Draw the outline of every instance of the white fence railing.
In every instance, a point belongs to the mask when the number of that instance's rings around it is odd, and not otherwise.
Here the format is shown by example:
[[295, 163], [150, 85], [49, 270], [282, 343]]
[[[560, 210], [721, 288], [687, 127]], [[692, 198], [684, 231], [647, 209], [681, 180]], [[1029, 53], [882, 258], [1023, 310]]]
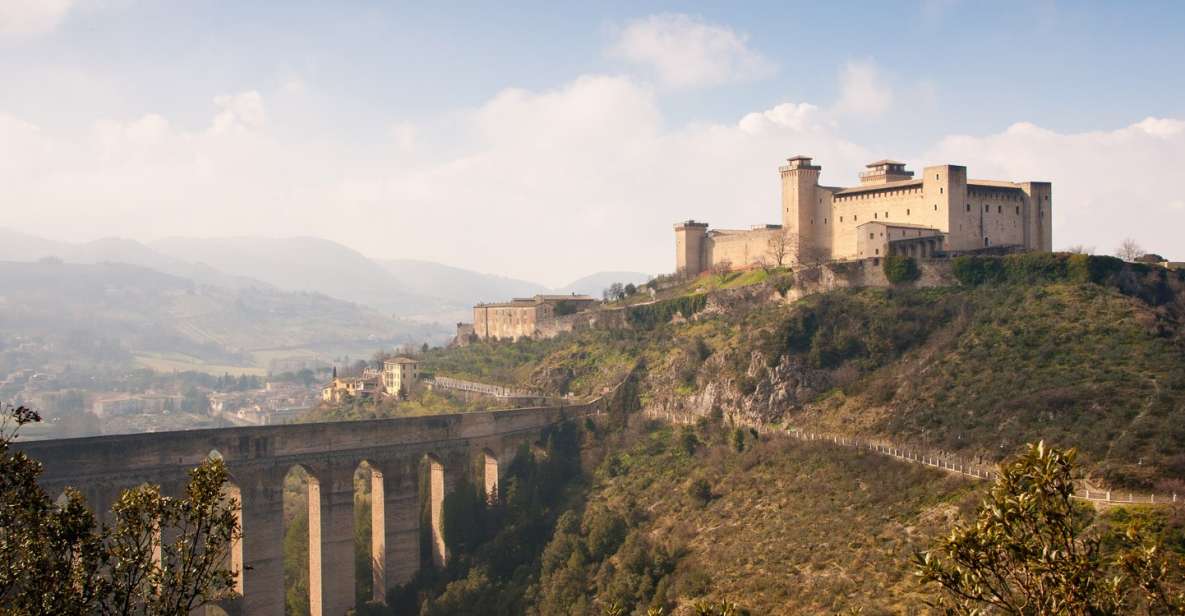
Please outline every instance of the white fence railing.
[[539, 397], [540, 394], [526, 390], [470, 381], [448, 377], [437, 376], [427, 382], [434, 387], [455, 390], [502, 398], [524, 398]]
[[[791, 436], [800, 440], [829, 442], [836, 445], [862, 449], [889, 456], [905, 462], [920, 464], [975, 479], [994, 480], [998, 473], [995, 465], [968, 460], [942, 453], [920, 451], [909, 447], [902, 447], [881, 439], [871, 440], [833, 434], [813, 432], [790, 428], [785, 431]], [[1140, 494], [1129, 491], [1098, 490], [1082, 487], [1081, 491], [1071, 495], [1076, 499], [1102, 503], [1159, 505], [1185, 502], [1176, 494]]]

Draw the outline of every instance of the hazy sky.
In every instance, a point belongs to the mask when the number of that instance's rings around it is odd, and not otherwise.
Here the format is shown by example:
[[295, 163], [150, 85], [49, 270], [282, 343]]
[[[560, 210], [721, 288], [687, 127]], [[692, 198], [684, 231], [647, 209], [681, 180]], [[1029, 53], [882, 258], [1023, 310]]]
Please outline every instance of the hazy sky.
[[0, 226], [74, 242], [112, 235], [147, 240], [168, 236], [315, 235], [343, 242], [373, 257], [418, 258], [556, 284], [596, 270], [669, 271], [673, 266], [672, 222], [691, 217], [724, 227], [778, 221], [778, 162], [795, 153], [813, 154], [828, 184], [852, 184], [862, 163], [889, 156], [913, 167], [946, 162], [968, 165], [970, 177], [1054, 181], [1055, 246], [1084, 245], [1109, 253], [1127, 236], [1171, 258], [1185, 260], [1185, 3], [785, 2], [698, 5], [621, 2], [478, 4], [284, 1], [0, 0]]

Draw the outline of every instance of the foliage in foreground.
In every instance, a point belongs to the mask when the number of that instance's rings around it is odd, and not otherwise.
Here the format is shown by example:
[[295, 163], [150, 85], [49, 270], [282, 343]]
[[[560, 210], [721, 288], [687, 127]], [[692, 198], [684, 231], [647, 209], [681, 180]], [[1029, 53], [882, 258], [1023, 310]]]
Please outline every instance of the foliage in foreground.
[[1071, 474], [1075, 452], [1048, 448], [1042, 444], [1030, 445], [1025, 452], [1003, 466], [973, 524], [956, 526], [933, 550], [915, 555], [919, 578], [941, 588], [935, 605], [948, 614], [1078, 615], [1082, 614], [1185, 614], [1185, 597], [1182, 561], [1133, 523], [1119, 537], [1091, 525], [1091, 515], [1071, 500], [1074, 487]]
[[[0, 544], [0, 613], [16, 615], [132, 614], [182, 616], [200, 606], [233, 596], [235, 573], [227, 569], [231, 546], [240, 536], [233, 503], [224, 497], [223, 487], [229, 477], [223, 462], [214, 459], [191, 471], [186, 498], [162, 497], [158, 486], [144, 486], [124, 492], [113, 508], [114, 525], [99, 525], [77, 491], [67, 490], [64, 504], [58, 507], [36, 483], [42, 465], [24, 454], [12, 451], [11, 444], [21, 426], [41, 420], [36, 413], [22, 407], [4, 409], [0, 425]], [[162, 536], [176, 539], [165, 542], [158, 538]], [[159, 548], [159, 561], [153, 554]]]

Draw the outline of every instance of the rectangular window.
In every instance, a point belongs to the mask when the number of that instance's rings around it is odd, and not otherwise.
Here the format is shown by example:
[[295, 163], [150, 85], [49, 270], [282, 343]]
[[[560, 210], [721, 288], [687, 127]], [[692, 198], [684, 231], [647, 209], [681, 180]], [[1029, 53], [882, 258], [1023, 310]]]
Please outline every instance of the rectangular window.
[[879, 248], [876, 248], [875, 250], [875, 254], [878, 255], [879, 255]]
[[966, 211], [969, 212], [970, 210], [970, 203], [966, 204]]
[[885, 213], [886, 219], [890, 218], [889, 217], [889, 213], [887, 210]]
[[910, 209], [907, 208], [907, 216], [911, 215], [910, 214]]
[[987, 213], [989, 212], [990, 208], [991, 207], [987, 204], [985, 204], [984, 207], [984, 212]]
[[869, 239], [875, 239], [875, 234], [873, 233], [869, 233]]
[[1020, 213], [1020, 207], [1018, 206], [1016, 206], [1015, 211], [1016, 209], [1016, 214], [1019, 215]]
[[997, 208], [997, 213], [1000, 214], [1002, 213], [1002, 205], [998, 205]]

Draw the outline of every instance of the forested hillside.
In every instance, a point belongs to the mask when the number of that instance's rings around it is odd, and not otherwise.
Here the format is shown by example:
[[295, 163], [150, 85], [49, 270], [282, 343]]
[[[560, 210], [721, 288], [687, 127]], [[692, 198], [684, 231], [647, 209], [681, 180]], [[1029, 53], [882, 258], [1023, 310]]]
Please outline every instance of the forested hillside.
[[1081, 255], [1016, 255], [956, 262], [957, 285], [925, 288], [907, 282], [888, 288], [849, 289], [810, 295], [796, 302], [783, 299], [796, 283], [791, 272], [750, 286], [629, 307], [630, 330], [583, 332], [551, 340], [477, 344], [466, 348], [433, 351], [424, 360], [429, 369], [533, 387], [555, 394], [594, 395], [634, 369], [643, 407], [654, 416], [690, 421], [716, 413], [744, 425], [808, 428], [854, 435], [890, 437], [898, 442], [996, 460], [1035, 439], [1080, 449], [1097, 481], [1185, 493], [1185, 284], [1180, 273]]
[[[934, 591], [919, 583], [913, 558], [974, 512], [988, 484], [857, 449], [794, 439], [784, 433], [793, 428], [881, 438], [994, 463], [1038, 440], [1082, 452], [1075, 472], [1097, 485], [1183, 492], [1181, 464], [1185, 457], [1185, 344], [1182, 325], [1185, 281], [1174, 273], [1081, 256], [1026, 255], [955, 261], [947, 286], [923, 286], [907, 279], [888, 287], [844, 289], [789, 300], [812, 273], [782, 271], [725, 275], [668, 287], [657, 302], [625, 303], [627, 328], [587, 331], [545, 340], [483, 343], [428, 351], [421, 357], [425, 371], [534, 388], [555, 395], [610, 396], [610, 415], [556, 433], [543, 451], [522, 451], [511, 464], [498, 502], [485, 507], [464, 484], [445, 503], [445, 518], [462, 522], [444, 535], [455, 558], [444, 572], [425, 566], [419, 578], [363, 612], [379, 614], [584, 616], [670, 614], [906, 614], [923, 612]], [[1175, 553], [1185, 553], [1185, 521], [1179, 507], [1093, 510], [1084, 505], [1077, 514], [1095, 533], [1138, 520]]]

